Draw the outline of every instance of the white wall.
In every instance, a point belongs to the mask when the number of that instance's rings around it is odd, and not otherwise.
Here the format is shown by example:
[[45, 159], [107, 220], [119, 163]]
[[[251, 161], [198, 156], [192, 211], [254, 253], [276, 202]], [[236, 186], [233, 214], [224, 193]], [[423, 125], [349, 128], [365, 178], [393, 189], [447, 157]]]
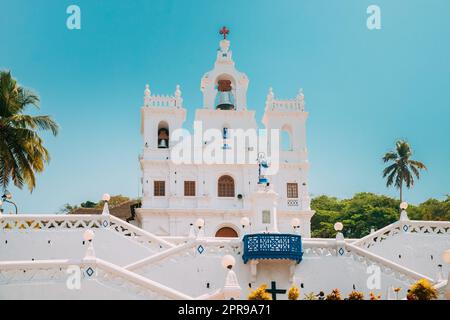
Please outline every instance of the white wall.
[[[0, 261], [40, 260], [63, 259], [71, 258], [76, 259], [83, 258], [86, 252], [87, 245], [83, 243], [83, 234], [86, 229], [81, 228], [74, 230], [67, 229], [51, 231], [47, 230], [43, 231], [34, 230], [12, 231], [6, 231], [0, 232]], [[157, 252], [118, 234], [108, 229], [99, 228], [95, 230], [94, 248], [96, 256], [103, 259], [119, 265], [124, 265], [151, 255]]]
[[367, 249], [376, 254], [424, 274], [432, 278], [436, 278], [439, 270], [438, 265], [442, 265], [443, 274], [445, 278], [450, 270], [450, 266], [442, 260], [442, 255], [444, 251], [450, 248], [450, 236], [431, 234], [414, 234], [403, 232], [403, 233], [390, 237], [383, 241]]

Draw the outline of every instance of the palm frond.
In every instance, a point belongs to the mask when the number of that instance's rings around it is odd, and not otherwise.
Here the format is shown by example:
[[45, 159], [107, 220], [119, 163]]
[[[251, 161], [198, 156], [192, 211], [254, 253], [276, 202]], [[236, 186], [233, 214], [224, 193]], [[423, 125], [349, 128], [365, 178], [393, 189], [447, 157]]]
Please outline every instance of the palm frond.
[[398, 157], [403, 158], [408, 158], [410, 155], [411, 157], [411, 149], [409, 145], [406, 141], [402, 140], [398, 140], [396, 143], [396, 151], [398, 155]]
[[393, 184], [395, 176], [396, 176], [397, 172], [396, 168], [395, 170], [392, 171], [387, 178], [386, 185], [388, 187], [389, 187]]
[[38, 107], [39, 99], [35, 93], [18, 85], [17, 81], [13, 79], [9, 71], [0, 71], [0, 78], [0, 185], [4, 190], [11, 182], [19, 188], [26, 184], [31, 193], [36, 185], [36, 178], [35, 173], [43, 171], [45, 166], [50, 160], [50, 155], [38, 133], [40, 131], [51, 131], [53, 135], [57, 135], [59, 128], [56, 122], [52, 120], [49, 116], [30, 116], [23, 113], [27, 106], [32, 105]]
[[398, 156], [395, 152], [391, 151], [389, 152], [388, 152], [384, 155], [382, 159], [385, 163], [391, 161], [395, 160], [399, 157]]
[[421, 169], [427, 170], [427, 167], [421, 162], [414, 160], [409, 160], [409, 164], [421, 170], [423, 170]]
[[59, 126], [48, 116], [33, 116], [18, 114], [20, 115], [15, 115], [8, 118], [10, 125], [14, 127], [20, 128], [24, 128], [37, 129], [46, 131], [48, 130], [52, 131], [52, 134], [56, 136], [58, 134]]
[[383, 177], [385, 177], [393, 171], [393, 170], [396, 171], [397, 165], [397, 163], [393, 163], [395, 164], [390, 165], [383, 170]]

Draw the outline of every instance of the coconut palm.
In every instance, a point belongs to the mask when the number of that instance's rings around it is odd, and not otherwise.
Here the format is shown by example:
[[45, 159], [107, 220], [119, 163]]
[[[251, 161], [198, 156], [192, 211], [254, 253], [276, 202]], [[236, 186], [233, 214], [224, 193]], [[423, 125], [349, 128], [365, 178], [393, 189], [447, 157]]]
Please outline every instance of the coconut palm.
[[0, 186], [5, 190], [11, 181], [20, 189], [26, 184], [31, 193], [36, 185], [35, 173], [44, 171], [44, 165], [49, 162], [50, 158], [48, 151], [44, 146], [42, 138], [39, 135], [39, 131], [51, 131], [52, 135], [57, 135], [58, 129], [58, 125], [48, 116], [31, 116], [23, 113], [30, 104], [38, 108], [39, 99], [36, 94], [20, 86], [9, 71], [0, 71]]
[[414, 185], [414, 175], [418, 180], [420, 177], [420, 170], [427, 169], [423, 163], [415, 160], [410, 159], [412, 152], [410, 145], [405, 140], [397, 140], [395, 150], [386, 153], [382, 158], [385, 164], [386, 163], [394, 162], [383, 170], [383, 178], [387, 177], [386, 186], [389, 187], [394, 184], [395, 187], [399, 189], [400, 195], [400, 203], [403, 199], [403, 187], [404, 183], [408, 189]]

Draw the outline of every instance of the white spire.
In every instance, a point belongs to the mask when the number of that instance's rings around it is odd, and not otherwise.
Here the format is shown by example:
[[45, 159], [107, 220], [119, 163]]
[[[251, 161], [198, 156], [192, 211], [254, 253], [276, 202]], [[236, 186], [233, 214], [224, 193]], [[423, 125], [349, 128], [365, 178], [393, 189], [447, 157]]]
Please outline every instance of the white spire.
[[175, 97], [178, 98], [182, 97], [181, 96], [181, 92], [182, 93], [180, 89], [180, 85], [176, 85]]
[[103, 208], [102, 215], [108, 215], [110, 214], [109, 210], [108, 201], [105, 201]]
[[304, 99], [304, 95], [303, 88], [300, 88], [296, 98], [298, 99], [296, 100], [303, 101]]
[[225, 300], [231, 300], [231, 299], [235, 300], [239, 299], [242, 290], [240, 286], [236, 275], [234, 271], [230, 269], [229, 269], [226, 276], [225, 283], [223, 290]]
[[180, 108], [181, 106], [182, 108], [183, 100], [181, 96], [182, 92], [180, 88], [180, 85], [176, 85], [175, 95], [175, 99], [176, 107]]
[[151, 93], [150, 89], [149, 84], [147, 84], [145, 85], [144, 96], [144, 105], [147, 106], [150, 104], [151, 97]]
[[274, 100], [274, 96], [275, 98], [274, 94], [273, 89], [272, 87], [269, 87], [268, 95], [267, 96], [267, 100], [270, 101]]
[[217, 56], [216, 63], [227, 63], [225, 64], [233, 63], [232, 58], [232, 52], [230, 49], [230, 41], [226, 39], [226, 38], [230, 31], [224, 26], [219, 32], [219, 34], [223, 35], [224, 38], [221, 40], [219, 44], [220, 48], [218, 51]]

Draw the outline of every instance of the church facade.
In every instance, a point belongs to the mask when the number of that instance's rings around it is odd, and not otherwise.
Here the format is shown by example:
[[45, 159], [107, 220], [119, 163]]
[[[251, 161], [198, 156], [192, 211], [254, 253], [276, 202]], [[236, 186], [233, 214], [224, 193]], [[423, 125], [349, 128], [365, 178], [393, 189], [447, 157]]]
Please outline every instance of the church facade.
[[[313, 214], [308, 193], [308, 176], [309, 166], [306, 142], [306, 122], [308, 114], [305, 110], [304, 94], [301, 90], [293, 100], [277, 100], [271, 87], [266, 100], [262, 122], [267, 138], [263, 145], [254, 110], [249, 107], [247, 101], [247, 91], [250, 81], [246, 74], [236, 69], [225, 28], [224, 38], [220, 43], [213, 69], [204, 74], [200, 83], [200, 89], [203, 95], [203, 105], [195, 111], [194, 130], [202, 130], [205, 134], [193, 133], [201, 138], [189, 144], [192, 161], [179, 163], [174, 161], [175, 153], [182, 141], [174, 138], [175, 132], [183, 128], [187, 112], [183, 105], [182, 93], [178, 85], [173, 96], [153, 95], [148, 85], [145, 90], [144, 103], [141, 109], [141, 131], [144, 142], [144, 149], [140, 159], [142, 174], [142, 208], [137, 210], [139, 225], [144, 229], [161, 236], [188, 236], [191, 225], [199, 219], [203, 219], [205, 236], [218, 237], [240, 237], [245, 231], [245, 225], [240, 220], [247, 221], [252, 231], [271, 231], [290, 232], [295, 230], [305, 237], [310, 237], [310, 220]], [[207, 161], [203, 155], [213, 148], [208, 133], [212, 128], [221, 133], [218, 149], [224, 154], [211, 154], [215, 161]], [[272, 173], [260, 181], [260, 165], [258, 158], [270, 158]], [[243, 137], [243, 143], [236, 142], [239, 134]]]

